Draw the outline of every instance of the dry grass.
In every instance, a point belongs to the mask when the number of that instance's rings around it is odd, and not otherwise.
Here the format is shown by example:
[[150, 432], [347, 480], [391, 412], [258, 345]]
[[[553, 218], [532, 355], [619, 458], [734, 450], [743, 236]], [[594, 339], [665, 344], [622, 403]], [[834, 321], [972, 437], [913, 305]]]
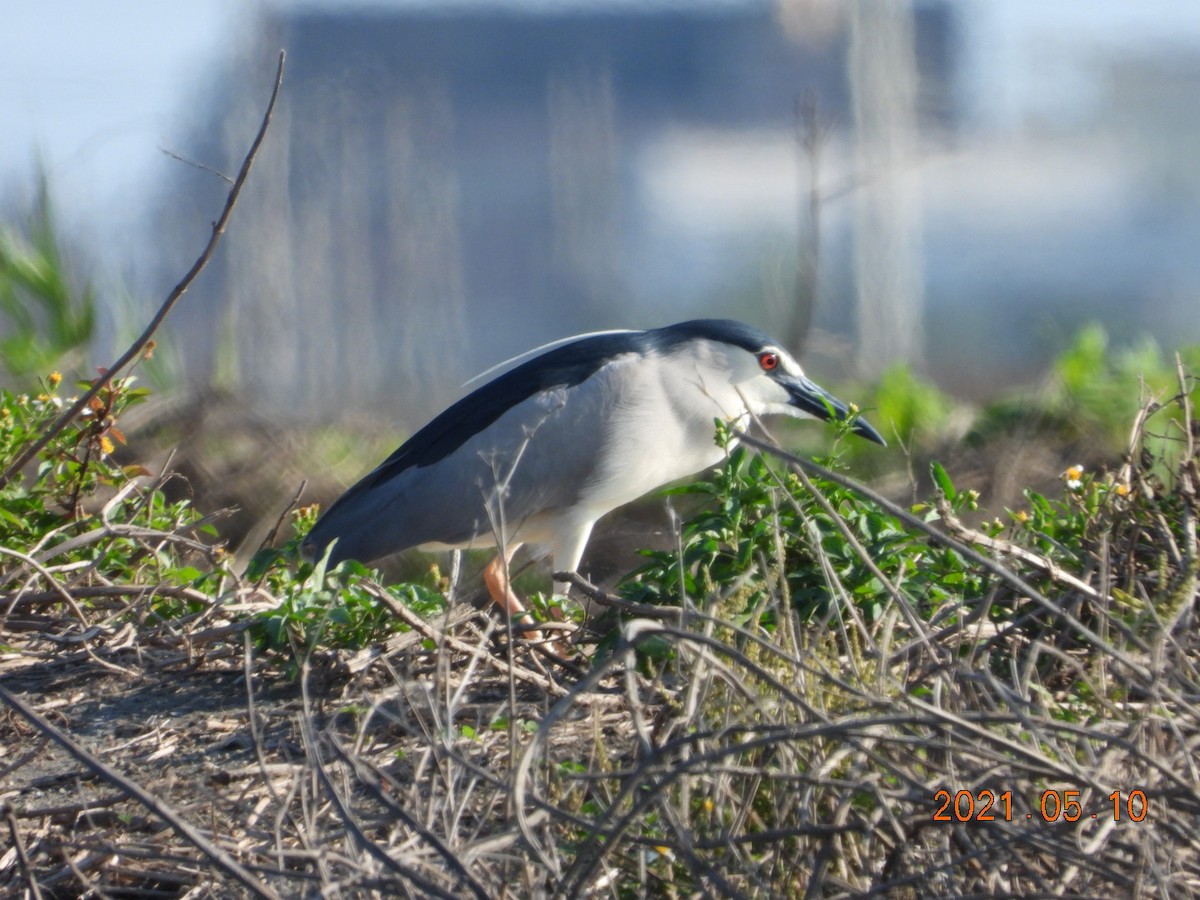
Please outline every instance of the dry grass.
[[[15, 897], [472, 896], [483, 897], [1200, 896], [1200, 641], [1196, 627], [1195, 451], [1190, 439], [1168, 482], [1135, 451], [1121, 477], [1152, 505], [1113, 523], [1083, 571], [1050, 573], [1049, 607], [999, 577], [986, 603], [919, 616], [903, 591], [876, 622], [843, 605], [827, 621], [802, 626], [779, 590], [767, 600], [781, 626], [770, 631], [730, 625], [738, 588], [681, 609], [627, 612], [620, 626], [602, 625], [602, 607], [577, 637], [585, 650], [607, 626], [621, 629], [611, 653], [563, 667], [466, 602], [429, 621], [396, 607], [409, 630], [361, 652], [318, 650], [291, 677], [282, 658], [249, 652], [245, 616], [279, 603], [260, 586], [235, 581], [200, 611], [165, 623], [146, 614], [157, 585], [75, 585], [50, 557], [38, 569], [7, 556], [0, 603], [0, 672], [7, 709], [0, 723], [0, 793], [9, 841], [0, 859], [0, 889]], [[1045, 568], [992, 546], [992, 564], [1045, 575]], [[136, 536], [148, 546], [191, 538], [163, 533]], [[1154, 526], [1165, 508], [1183, 519]], [[981, 820], [987, 791], [997, 799]]]

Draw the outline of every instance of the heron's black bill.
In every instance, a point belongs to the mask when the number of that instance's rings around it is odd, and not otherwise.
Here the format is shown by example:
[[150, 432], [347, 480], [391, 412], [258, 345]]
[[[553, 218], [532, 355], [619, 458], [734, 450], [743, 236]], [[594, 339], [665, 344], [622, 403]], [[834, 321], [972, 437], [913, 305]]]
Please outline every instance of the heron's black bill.
[[[849, 406], [807, 378], [789, 378], [786, 383], [793, 405], [804, 412], [818, 419], [844, 421], [852, 416]], [[886, 446], [886, 441], [878, 431], [864, 419], [860, 417], [855, 419], [851, 427], [853, 433], [873, 442]]]
[[856, 434], [867, 439], [883, 446], [887, 446], [887, 442], [877, 430], [868, 422], [864, 419], [858, 418], [854, 423], [851, 429], [852, 433]]

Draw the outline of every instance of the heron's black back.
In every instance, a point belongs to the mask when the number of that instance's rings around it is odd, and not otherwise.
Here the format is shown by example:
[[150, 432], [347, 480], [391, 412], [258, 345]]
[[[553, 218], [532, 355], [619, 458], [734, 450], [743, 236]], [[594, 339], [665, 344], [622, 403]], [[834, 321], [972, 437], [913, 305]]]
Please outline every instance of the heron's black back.
[[772, 342], [763, 332], [735, 321], [704, 319], [685, 322], [649, 331], [597, 334], [550, 350], [501, 375], [450, 406], [416, 433], [364, 479], [367, 487], [378, 485], [411, 467], [424, 467], [445, 458], [473, 436], [488, 427], [509, 409], [539, 392], [557, 387], [569, 387], [582, 383], [613, 358], [628, 353], [644, 354], [655, 351], [664, 351], [690, 340], [707, 339], [727, 342], [754, 352]]

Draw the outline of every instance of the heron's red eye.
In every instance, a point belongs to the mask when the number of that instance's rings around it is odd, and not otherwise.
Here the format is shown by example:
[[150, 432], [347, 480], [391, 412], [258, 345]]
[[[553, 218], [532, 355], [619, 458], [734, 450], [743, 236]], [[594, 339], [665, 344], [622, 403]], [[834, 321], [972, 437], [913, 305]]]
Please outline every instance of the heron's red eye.
[[776, 369], [779, 364], [779, 357], [776, 353], [770, 352], [763, 352], [758, 358], [761, 368], [765, 371], [770, 371]]

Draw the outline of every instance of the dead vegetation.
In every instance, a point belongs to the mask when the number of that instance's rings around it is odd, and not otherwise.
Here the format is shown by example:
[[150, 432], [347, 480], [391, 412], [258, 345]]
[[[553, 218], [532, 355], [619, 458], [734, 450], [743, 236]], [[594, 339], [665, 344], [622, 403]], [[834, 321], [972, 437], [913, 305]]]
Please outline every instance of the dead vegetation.
[[[872, 621], [850, 603], [814, 624], [797, 621], [781, 589], [741, 628], [726, 615], [741, 586], [678, 608], [623, 609], [620, 625], [596, 613], [578, 637], [593, 655], [561, 666], [524, 642], [509, 643], [503, 624], [459, 599], [431, 618], [415, 614], [368, 580], [360, 583], [408, 629], [359, 651], [318, 649], [292, 657], [252, 650], [250, 616], [281, 604], [262, 584], [232, 579], [220, 595], [193, 591], [194, 611], [166, 621], [151, 606], [179, 585], [77, 583], [71, 566], [6, 551], [0, 611], [4, 712], [0, 788], [10, 845], [0, 859], [0, 887], [13, 896], [726, 896], [1192, 896], [1200, 893], [1199, 642], [1196, 633], [1195, 447], [1187, 437], [1169, 473], [1137, 443], [1120, 473], [1127, 500], [1109, 510], [1082, 570], [1068, 571], [1038, 553], [965, 531], [947, 506], [941, 514], [994, 568], [985, 602], [920, 611], [918, 598], [900, 589], [883, 615]], [[139, 532], [132, 539], [148, 549], [191, 537]], [[593, 642], [613, 627], [620, 635], [600, 654]], [[930, 536], [926, 552], [938, 554], [951, 538]]]

